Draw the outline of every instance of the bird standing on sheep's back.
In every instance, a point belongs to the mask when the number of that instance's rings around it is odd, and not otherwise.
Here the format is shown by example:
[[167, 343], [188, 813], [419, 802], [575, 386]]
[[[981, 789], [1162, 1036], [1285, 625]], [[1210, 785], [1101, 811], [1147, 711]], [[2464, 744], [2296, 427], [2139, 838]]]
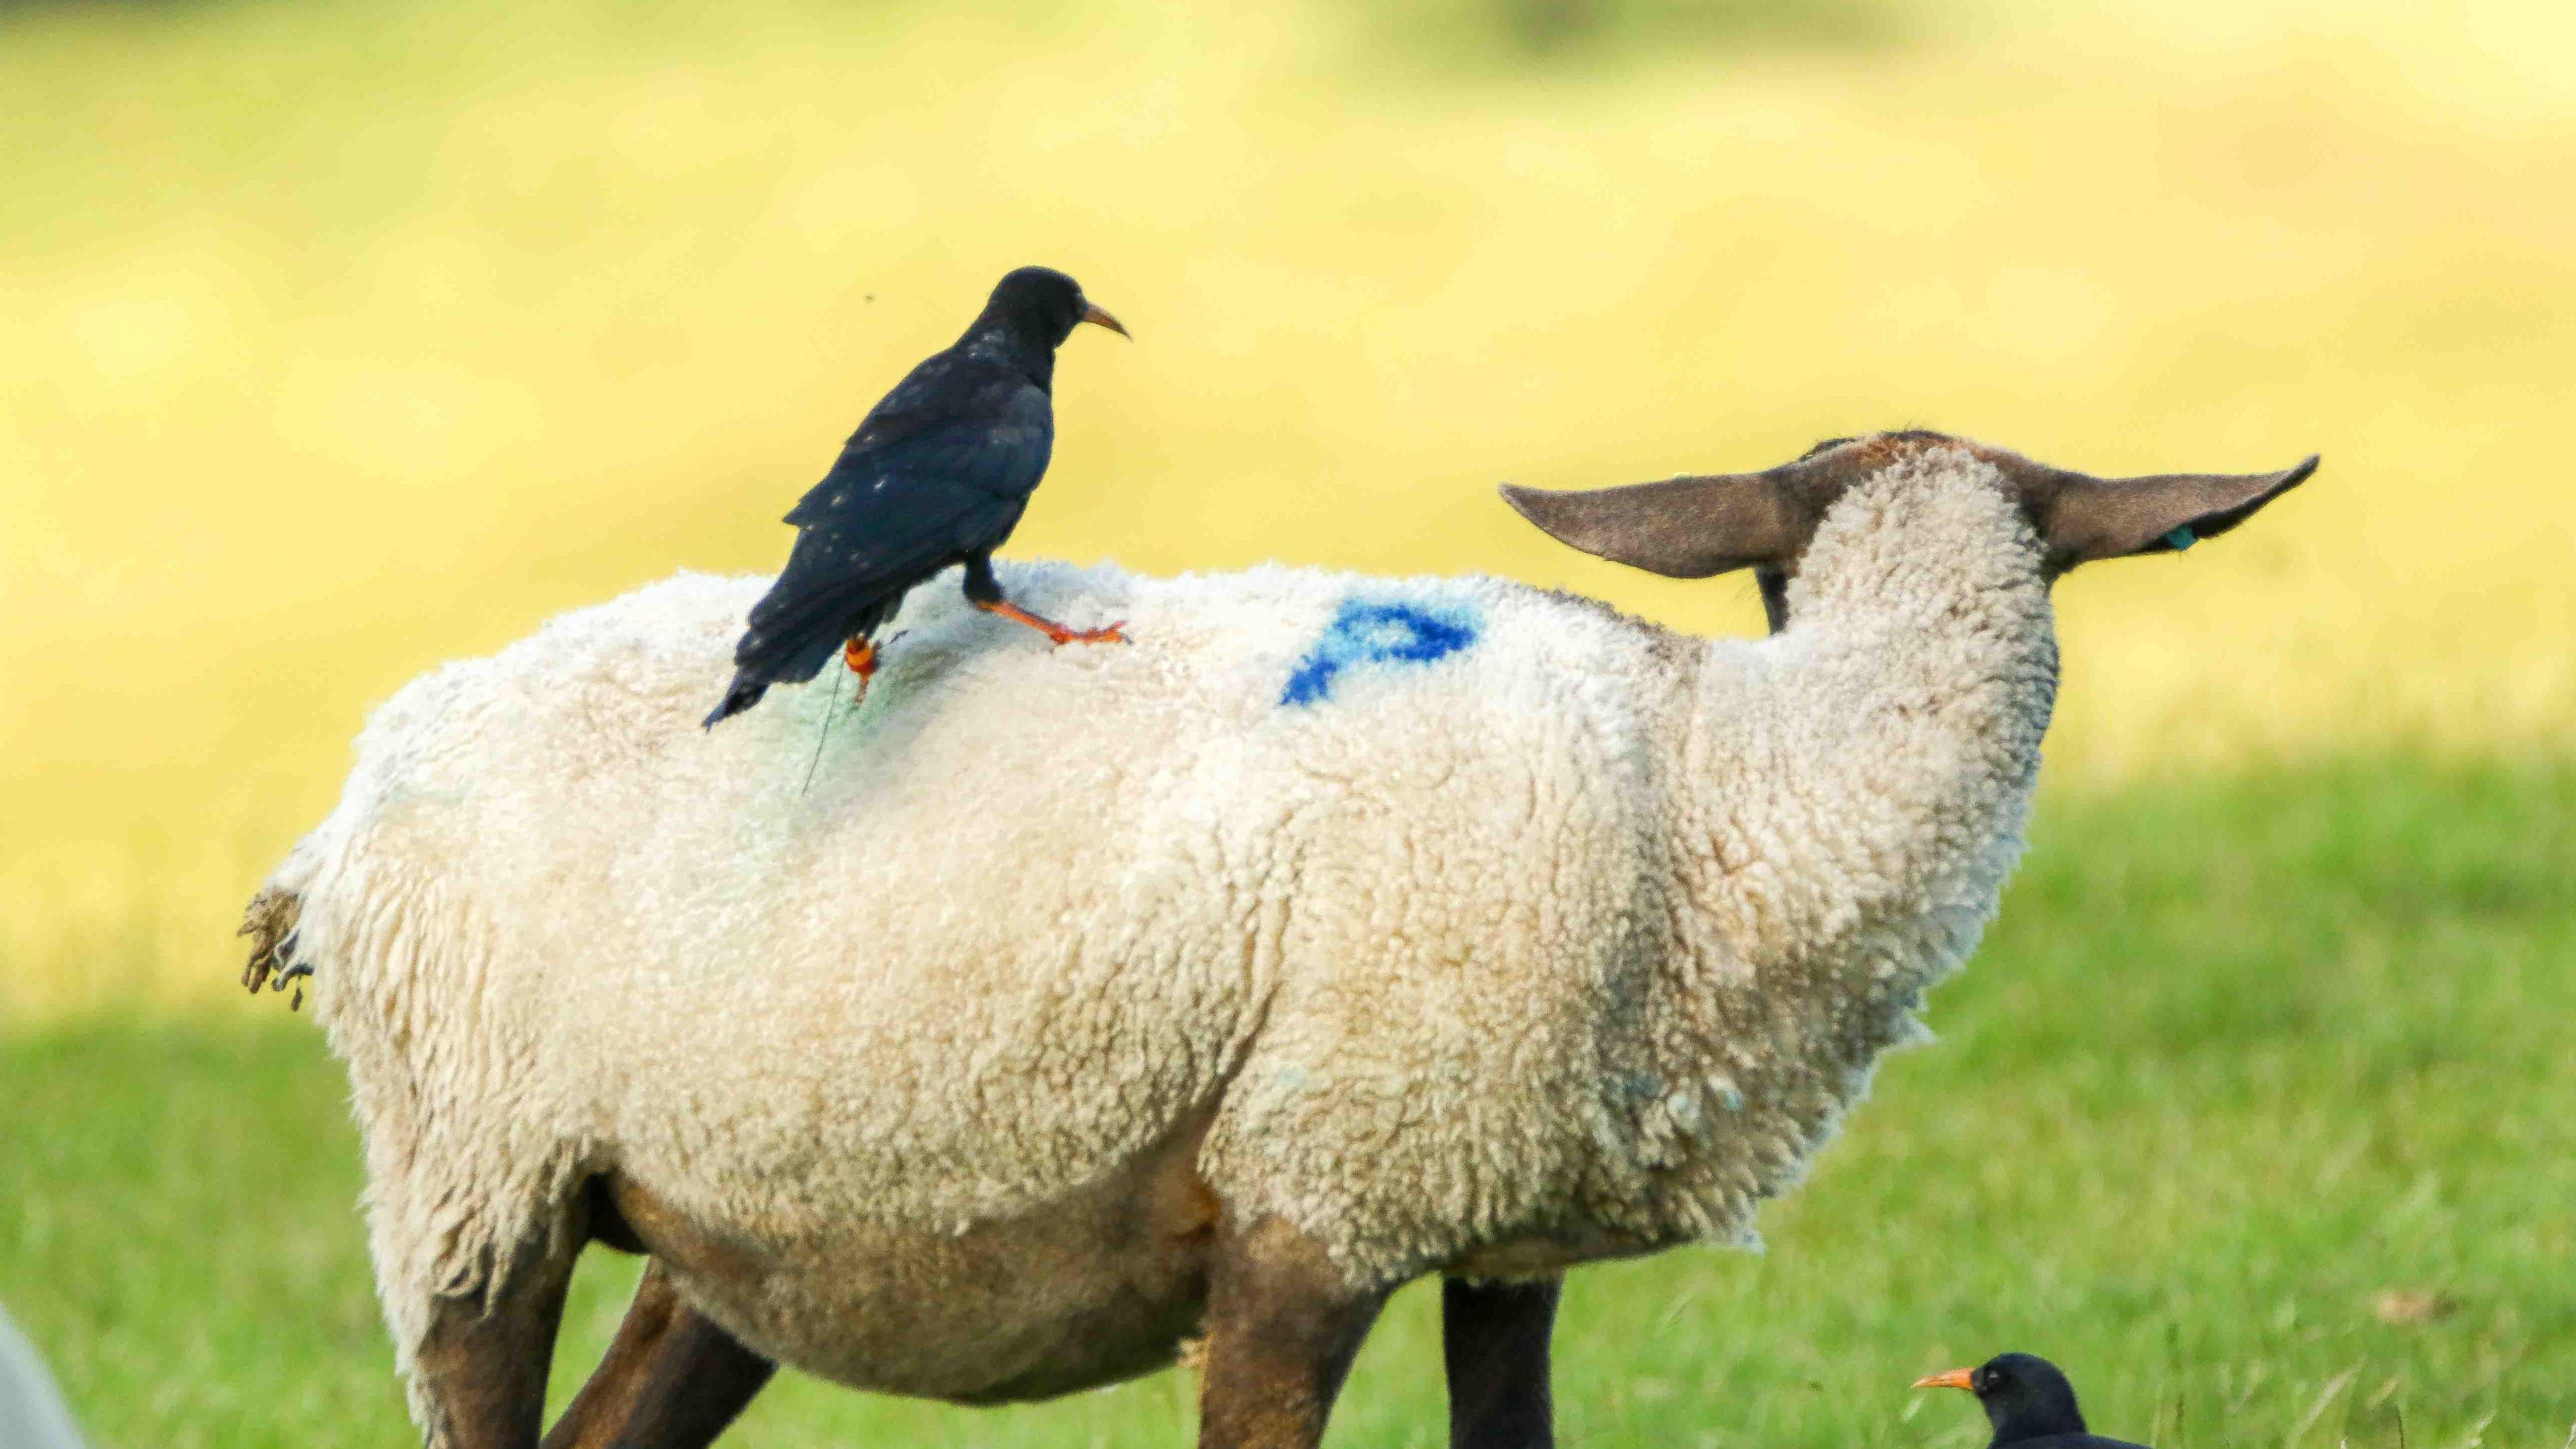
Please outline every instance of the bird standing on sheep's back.
[[1055, 350], [1085, 321], [1128, 335], [1114, 316], [1089, 302], [1073, 278], [1048, 268], [1026, 266], [1003, 277], [980, 315], [955, 344], [921, 363], [865, 417], [830, 471], [784, 518], [801, 529], [787, 564], [770, 590], [753, 607], [735, 653], [736, 674], [706, 727], [753, 707], [771, 685], [811, 681], [837, 651], [860, 680], [861, 696], [878, 665], [874, 632], [897, 612], [907, 591], [954, 564], [965, 565], [964, 592], [977, 607], [1043, 631], [1052, 642], [1124, 642], [1119, 624], [1079, 631], [1022, 610], [1005, 599], [992, 570], [990, 554], [1010, 536], [1049, 463], [1053, 439], [1051, 385]]
[[1917, 1379], [1913, 1387], [1952, 1387], [1974, 1392], [1995, 1428], [1990, 1449], [2148, 1449], [2144, 1446], [2088, 1433], [2070, 1382], [2055, 1365], [2034, 1355], [2014, 1352], [1998, 1355], [1975, 1369], [1958, 1369]]

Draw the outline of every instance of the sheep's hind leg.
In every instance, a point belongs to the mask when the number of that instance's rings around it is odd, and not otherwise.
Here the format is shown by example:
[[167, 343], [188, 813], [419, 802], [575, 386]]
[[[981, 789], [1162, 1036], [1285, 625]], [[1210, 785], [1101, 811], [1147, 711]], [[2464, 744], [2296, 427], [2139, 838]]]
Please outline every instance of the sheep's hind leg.
[[1549, 1345], [1562, 1281], [1496, 1282], [1449, 1278], [1443, 1288], [1444, 1355], [1449, 1396], [1452, 1449], [1549, 1449], [1553, 1445]]
[[413, 1359], [411, 1392], [430, 1449], [535, 1449], [541, 1427], [546, 1378], [579, 1239], [551, 1242], [541, 1239], [522, 1248], [510, 1270], [487, 1294], [440, 1296], [429, 1302], [426, 1328]]
[[544, 1449], [702, 1449], [713, 1442], [773, 1376], [775, 1364], [744, 1346], [681, 1299], [658, 1260], [650, 1263], [613, 1343], [594, 1373], [545, 1438]]
[[1336, 1271], [1319, 1245], [1274, 1220], [1234, 1239], [1221, 1248], [1210, 1285], [1199, 1439], [1200, 1449], [1316, 1449], [1344, 1377], [1388, 1291], [1353, 1287]]

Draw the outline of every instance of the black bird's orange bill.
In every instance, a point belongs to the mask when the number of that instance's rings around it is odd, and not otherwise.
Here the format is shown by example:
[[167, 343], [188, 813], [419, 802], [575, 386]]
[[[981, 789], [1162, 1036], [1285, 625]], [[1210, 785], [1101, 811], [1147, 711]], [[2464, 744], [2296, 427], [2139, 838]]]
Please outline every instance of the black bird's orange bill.
[[1081, 321], [1104, 327], [1132, 340], [1132, 336], [1115, 317], [1097, 305], [1086, 302], [1084, 314]]
[[1913, 1388], [1946, 1387], [1973, 1391], [1972, 1377], [1973, 1369], [1960, 1368], [1924, 1377], [1914, 1382]]

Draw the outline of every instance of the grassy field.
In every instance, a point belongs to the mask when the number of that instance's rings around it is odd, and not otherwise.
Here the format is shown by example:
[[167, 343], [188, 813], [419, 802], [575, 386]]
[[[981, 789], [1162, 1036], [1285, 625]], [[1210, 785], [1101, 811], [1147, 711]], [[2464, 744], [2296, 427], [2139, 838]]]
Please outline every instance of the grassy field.
[[1573, 486], [1779, 461], [1825, 434], [1929, 422], [2104, 472], [2273, 467], [2321, 449], [2326, 473], [2223, 547], [2077, 577], [2063, 591], [2072, 679], [2051, 768], [2088, 781], [2193, 771], [2314, 749], [2525, 749], [2576, 734], [2576, 515], [2562, 415], [2576, 344], [2576, 8], [2511, 0], [2130, 0], [2074, 8], [2027, 0], [1467, 0], [943, 5], [766, 0], [713, 8], [608, 0], [237, 0], [237, 4], [0, 6], [0, 678], [0, 1015], [206, 1000], [225, 983], [208, 959], [261, 872], [328, 806], [363, 710], [419, 670], [676, 568], [768, 569], [784, 552], [777, 516], [900, 369], [947, 340], [1006, 266], [1041, 258], [1073, 269], [1140, 339], [1080, 338], [1062, 368], [1059, 461], [1013, 549], [1169, 571], [1279, 560], [1386, 571], [1491, 571], [1578, 587], [1689, 628], [1742, 628], [1754, 614], [1746, 584], [1660, 584], [1554, 547], [1493, 501], [1495, 480]]
[[[1910, 1378], [2012, 1346], [2055, 1355], [2075, 1373], [2098, 1427], [2163, 1446], [2558, 1446], [2576, 1419], [2576, 1059], [2565, 1034], [2575, 1015], [2576, 764], [2446, 767], [2390, 757], [2051, 798], [1999, 924], [1968, 973], [1934, 999], [1938, 1044], [1892, 1059], [1872, 1100], [1803, 1191], [1767, 1218], [1765, 1255], [1696, 1251], [1576, 1276], [1560, 1341], [1561, 1414], [1570, 1442], [1596, 1445], [1971, 1446], [1985, 1433], [1965, 1396], [1910, 1397]], [[359, 1182], [340, 1079], [313, 1032], [270, 1002], [256, 1017], [159, 1025], [68, 1023], [0, 1041], [0, 1093], [24, 1125], [0, 1138], [0, 1285], [106, 1445], [167, 1449], [403, 1442], [405, 1433], [351, 1203]], [[974, 1412], [875, 1400], [791, 1378], [757, 1404], [741, 1442], [769, 1446], [1183, 1444], [1192, 1384], [1177, 1372], [1049, 1406]], [[1438, 1445], [1441, 1429], [1434, 1298], [1413, 1289], [1374, 1338], [1336, 1420], [1336, 1445]], [[584, 1269], [559, 1395], [605, 1343], [634, 1269], [606, 1258]], [[2389, 1292], [2420, 1295], [2421, 1313], [2379, 1302]]]

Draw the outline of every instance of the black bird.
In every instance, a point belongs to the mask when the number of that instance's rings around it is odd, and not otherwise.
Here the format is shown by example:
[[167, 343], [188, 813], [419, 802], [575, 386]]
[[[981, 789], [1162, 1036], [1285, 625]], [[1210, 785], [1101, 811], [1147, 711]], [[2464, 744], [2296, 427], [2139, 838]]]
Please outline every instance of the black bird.
[[1918, 1379], [1913, 1387], [1950, 1387], [1974, 1392], [1995, 1428], [1990, 1449], [2146, 1449], [2139, 1445], [2088, 1433], [2070, 1382], [2055, 1365], [2034, 1355], [2005, 1352], [1974, 1369], [1959, 1369]]
[[1128, 335], [1116, 318], [1088, 301], [1072, 277], [1044, 267], [1024, 267], [1003, 277], [979, 316], [954, 345], [919, 364], [867, 415], [825, 477], [784, 518], [801, 529], [779, 578], [753, 608], [735, 652], [736, 674], [706, 727], [753, 707], [772, 684], [809, 682], [839, 651], [864, 690], [878, 663], [873, 633], [896, 613], [906, 592], [952, 564], [965, 564], [964, 593], [975, 606], [1043, 631], [1052, 642], [1124, 642], [1119, 625], [1077, 631], [1022, 610], [1003, 597], [989, 555], [1008, 538], [1048, 465], [1053, 441], [1051, 386], [1055, 350], [1085, 321]]

